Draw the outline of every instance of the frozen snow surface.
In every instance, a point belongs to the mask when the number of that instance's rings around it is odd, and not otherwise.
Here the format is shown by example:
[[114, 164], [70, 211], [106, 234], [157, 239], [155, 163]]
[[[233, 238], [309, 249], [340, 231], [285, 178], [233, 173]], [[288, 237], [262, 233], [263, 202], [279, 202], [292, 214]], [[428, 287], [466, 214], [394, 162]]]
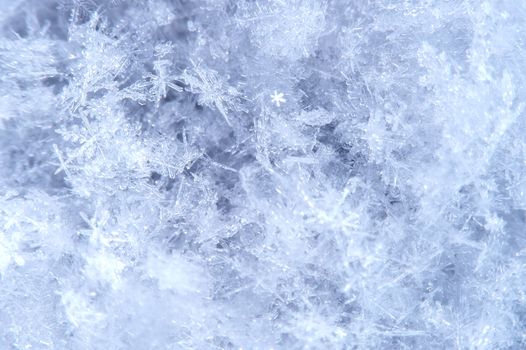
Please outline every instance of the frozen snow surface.
[[0, 0], [0, 349], [146, 350], [151, 349], [423, 349], [526, 349], [526, 0]]

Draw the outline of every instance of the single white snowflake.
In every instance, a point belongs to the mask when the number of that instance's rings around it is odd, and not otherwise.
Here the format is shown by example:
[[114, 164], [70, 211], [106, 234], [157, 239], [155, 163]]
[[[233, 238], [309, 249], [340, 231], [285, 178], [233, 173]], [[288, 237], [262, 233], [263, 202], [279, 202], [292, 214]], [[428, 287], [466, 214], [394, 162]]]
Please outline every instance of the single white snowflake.
[[278, 93], [275, 90], [273, 95], [271, 95], [272, 102], [274, 102], [278, 108], [279, 106], [280, 108], [281, 103], [285, 103], [286, 101], [286, 100], [283, 93]]

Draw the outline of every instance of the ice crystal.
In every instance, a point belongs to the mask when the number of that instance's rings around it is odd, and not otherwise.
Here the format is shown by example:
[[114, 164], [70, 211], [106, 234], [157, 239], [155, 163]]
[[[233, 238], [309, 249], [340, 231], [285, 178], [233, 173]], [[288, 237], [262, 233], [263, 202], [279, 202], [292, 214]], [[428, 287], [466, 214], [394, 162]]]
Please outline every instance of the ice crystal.
[[286, 100], [283, 93], [279, 93], [275, 91], [271, 97], [273, 103], [278, 107], [280, 107], [281, 103], [285, 103], [286, 101]]
[[526, 3], [510, 0], [405, 1], [291, 0], [0, 0], [0, 349], [486, 349], [515, 350], [526, 348], [526, 124], [525, 119], [526, 73]]

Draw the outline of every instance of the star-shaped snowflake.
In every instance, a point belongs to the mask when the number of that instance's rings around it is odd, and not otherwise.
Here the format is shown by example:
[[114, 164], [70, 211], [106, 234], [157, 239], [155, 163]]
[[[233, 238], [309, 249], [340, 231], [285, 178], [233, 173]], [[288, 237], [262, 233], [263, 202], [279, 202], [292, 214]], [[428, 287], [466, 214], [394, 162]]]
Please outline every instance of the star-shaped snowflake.
[[272, 102], [274, 102], [278, 108], [279, 106], [280, 108], [281, 103], [285, 103], [286, 101], [286, 100], [283, 93], [277, 93], [275, 90], [273, 95], [271, 95]]

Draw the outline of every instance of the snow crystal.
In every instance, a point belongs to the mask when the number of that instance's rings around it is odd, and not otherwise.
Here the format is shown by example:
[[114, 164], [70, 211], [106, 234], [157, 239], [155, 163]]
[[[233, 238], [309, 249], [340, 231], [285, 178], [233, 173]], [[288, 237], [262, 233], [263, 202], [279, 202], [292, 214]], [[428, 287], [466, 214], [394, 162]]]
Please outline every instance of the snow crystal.
[[364, 1], [332, 0], [0, 0], [0, 349], [498, 349], [526, 349], [526, 114], [526, 2], [511, 0], [386, 0]]

